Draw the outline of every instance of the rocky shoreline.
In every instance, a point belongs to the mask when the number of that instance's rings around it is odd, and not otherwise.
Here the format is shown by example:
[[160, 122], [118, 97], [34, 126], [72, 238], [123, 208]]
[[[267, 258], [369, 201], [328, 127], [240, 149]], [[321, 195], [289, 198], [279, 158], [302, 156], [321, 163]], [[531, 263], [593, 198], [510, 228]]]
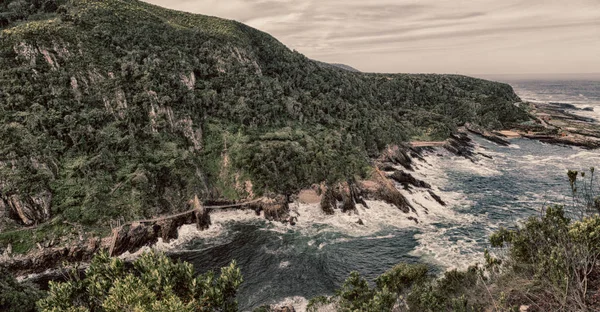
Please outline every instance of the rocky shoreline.
[[[118, 256], [127, 253], [134, 253], [144, 246], [151, 246], [161, 239], [164, 243], [178, 238], [178, 230], [182, 225], [193, 224], [200, 230], [208, 229], [211, 225], [210, 212], [221, 209], [231, 209], [254, 210], [258, 216], [262, 212], [264, 219], [294, 225], [296, 221], [295, 217], [291, 216], [289, 204], [299, 200], [299, 195], [264, 197], [249, 201], [241, 202], [218, 201], [201, 203], [197, 196], [190, 203], [190, 210], [176, 214], [145, 220], [139, 220], [127, 223], [114, 228], [109, 236], [81, 239], [71, 246], [49, 247], [41, 247], [24, 255], [10, 255], [6, 253], [0, 257], [0, 266], [20, 277], [46, 272], [58, 268], [65, 263], [75, 264], [88, 262], [96, 254], [101, 251], [106, 251], [112, 256]], [[373, 171], [367, 179], [363, 180], [341, 182], [334, 185], [316, 185], [300, 193], [311, 196], [325, 214], [345, 213], [355, 211], [358, 204], [368, 208], [367, 200], [381, 200], [397, 208], [406, 214], [408, 219], [418, 223], [416, 218], [408, 215], [416, 210], [399, 189], [409, 190], [415, 188], [426, 189], [432, 198], [445, 206], [443, 199], [435, 193], [427, 182], [415, 178], [411, 173], [415, 161], [422, 160], [424, 152], [433, 151], [431, 146], [412, 147], [408, 145], [390, 147], [377, 159], [373, 160]], [[442, 147], [453, 154], [475, 160], [474, 146], [471, 140], [465, 132], [460, 132], [443, 143]]]
[[[571, 146], [575, 146], [587, 149], [595, 149], [600, 148], [600, 125], [597, 120], [590, 118], [577, 115], [577, 111], [589, 111], [594, 109], [590, 108], [579, 109], [573, 105], [561, 103], [523, 103], [535, 122], [531, 122], [518, 125], [508, 133], [514, 133], [518, 136], [539, 141], [550, 144], [558, 144]], [[507, 138], [506, 132], [496, 132], [495, 135]]]
[[[127, 252], [134, 253], [143, 247], [153, 245], [160, 239], [165, 242], [178, 238], [178, 229], [184, 224], [195, 224], [199, 230], [207, 230], [211, 226], [210, 212], [220, 209], [233, 209], [254, 210], [258, 216], [262, 212], [265, 219], [294, 225], [297, 221], [290, 213], [290, 203], [309, 197], [325, 214], [346, 213], [355, 211], [358, 204], [368, 208], [367, 200], [380, 200], [396, 207], [407, 215], [407, 219], [419, 223], [418, 219], [407, 214], [417, 211], [400, 190], [410, 191], [416, 188], [424, 190], [442, 206], [446, 206], [444, 200], [436, 194], [429, 183], [415, 178], [411, 172], [416, 161], [424, 161], [423, 156], [439, 147], [454, 155], [476, 161], [479, 156], [488, 158], [492, 156], [474, 152], [475, 146], [469, 134], [477, 135], [497, 144], [505, 146], [510, 144], [510, 138], [521, 137], [535, 139], [543, 142], [576, 146], [593, 149], [600, 147], [600, 129], [594, 121], [574, 117], [561, 106], [550, 104], [530, 104], [532, 108], [530, 112], [535, 123], [517, 125], [508, 131], [488, 131], [475, 125], [467, 124], [445, 141], [439, 142], [415, 142], [411, 144], [388, 147], [378, 159], [372, 160], [373, 170], [365, 180], [350, 180], [332, 185], [320, 184], [312, 187], [292, 196], [270, 196], [243, 202], [218, 201], [201, 203], [197, 196], [189, 202], [191, 210], [180, 213], [148, 220], [138, 220], [114, 228], [109, 236], [81, 239], [71, 246], [53, 247], [43, 247], [24, 255], [11, 255], [6, 252], [0, 258], [0, 266], [19, 276], [35, 274], [58, 268], [64, 263], [86, 263], [99, 251], [105, 251], [115, 257]], [[550, 111], [553, 117], [547, 118]], [[357, 223], [361, 224], [362, 220], [358, 219]]]

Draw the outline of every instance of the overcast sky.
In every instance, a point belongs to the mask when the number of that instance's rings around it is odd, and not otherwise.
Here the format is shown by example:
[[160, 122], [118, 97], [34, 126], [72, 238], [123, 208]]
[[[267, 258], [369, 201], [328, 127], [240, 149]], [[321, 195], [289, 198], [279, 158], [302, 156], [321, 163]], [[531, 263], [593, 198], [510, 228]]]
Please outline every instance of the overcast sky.
[[347, 64], [367, 72], [423, 72], [477, 74], [565, 73], [600, 73], [600, 0], [347, 0], [145, 0], [151, 3], [174, 9], [237, 20], [271, 34], [289, 47], [317, 60]]

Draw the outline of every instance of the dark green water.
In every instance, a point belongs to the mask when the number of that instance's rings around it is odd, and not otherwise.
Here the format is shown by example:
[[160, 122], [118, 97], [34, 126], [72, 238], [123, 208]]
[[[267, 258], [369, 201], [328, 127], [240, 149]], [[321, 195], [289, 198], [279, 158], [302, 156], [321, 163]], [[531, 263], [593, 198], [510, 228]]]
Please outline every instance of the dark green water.
[[[452, 267], [463, 267], [482, 260], [482, 253], [487, 244], [487, 236], [500, 226], [514, 226], [517, 221], [537, 213], [543, 206], [551, 203], [568, 201], [569, 187], [565, 172], [569, 169], [583, 169], [600, 164], [600, 153], [565, 147], [548, 145], [524, 139], [513, 140], [513, 147], [502, 147], [478, 139], [478, 150], [493, 156], [493, 160], [483, 158], [476, 163], [440, 152], [426, 158], [427, 162], [420, 163], [415, 175], [433, 184], [436, 191], [450, 205], [443, 208], [422, 191], [407, 195], [414, 203], [418, 214], [409, 214], [419, 219], [418, 225], [397, 209], [381, 203], [370, 202], [371, 209], [359, 208], [359, 215], [346, 215], [324, 216], [315, 205], [291, 206], [299, 216], [298, 226], [290, 226], [266, 222], [246, 212], [225, 212], [213, 216], [214, 228], [207, 233], [202, 233], [179, 249], [173, 256], [193, 263], [199, 272], [227, 265], [232, 259], [236, 259], [242, 270], [245, 281], [240, 291], [239, 301], [242, 310], [249, 310], [263, 304], [270, 304], [293, 299], [298, 303], [317, 295], [330, 294], [339, 286], [351, 271], [357, 270], [370, 280], [399, 262], [425, 261], [440, 270]], [[359, 217], [365, 222], [364, 227], [355, 223]]]

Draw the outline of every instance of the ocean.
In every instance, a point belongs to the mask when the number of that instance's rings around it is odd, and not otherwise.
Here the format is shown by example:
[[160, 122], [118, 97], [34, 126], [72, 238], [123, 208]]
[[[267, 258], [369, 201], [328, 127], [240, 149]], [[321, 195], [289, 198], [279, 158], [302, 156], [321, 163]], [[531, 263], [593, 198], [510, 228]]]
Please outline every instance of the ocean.
[[[493, 159], [483, 157], [475, 162], [440, 151], [433, 152], [425, 157], [425, 161], [417, 162], [417, 170], [412, 174], [432, 184], [434, 190], [449, 206], [443, 207], [423, 192], [404, 193], [418, 211], [409, 215], [418, 218], [419, 224], [407, 219], [407, 215], [395, 208], [380, 202], [369, 202], [370, 209], [359, 206], [358, 215], [337, 213], [332, 216], [325, 216], [316, 205], [292, 204], [291, 208], [298, 217], [298, 223], [294, 226], [270, 222], [258, 217], [251, 211], [228, 211], [216, 212], [212, 215], [213, 225], [208, 231], [199, 232], [192, 226], [184, 226], [180, 231], [180, 239], [168, 244], [159, 243], [156, 247], [169, 251], [172, 257], [193, 263], [198, 272], [219, 268], [236, 259], [245, 278], [238, 297], [241, 310], [247, 311], [264, 304], [291, 302], [302, 312], [309, 298], [319, 295], [330, 295], [341, 284], [351, 271], [358, 271], [370, 281], [399, 262], [426, 262], [438, 273], [451, 268], [462, 268], [483, 261], [483, 251], [488, 245], [488, 235], [501, 227], [514, 227], [523, 219], [538, 214], [543, 207], [553, 204], [570, 204], [567, 170], [584, 170], [600, 165], [600, 152], [547, 144], [525, 139], [512, 139], [512, 145], [505, 147], [474, 137], [477, 144], [476, 151], [491, 155]], [[523, 100], [569, 103], [581, 108], [593, 106], [594, 111], [585, 113], [600, 119], [600, 81], [545, 81], [508, 81]], [[356, 224], [359, 217], [365, 225]]]

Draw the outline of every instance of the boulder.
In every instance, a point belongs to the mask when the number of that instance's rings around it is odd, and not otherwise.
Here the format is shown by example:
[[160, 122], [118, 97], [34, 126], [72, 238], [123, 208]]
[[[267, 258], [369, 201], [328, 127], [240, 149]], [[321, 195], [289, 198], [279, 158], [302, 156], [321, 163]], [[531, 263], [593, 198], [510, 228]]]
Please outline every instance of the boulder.
[[271, 307], [271, 312], [297, 312], [291, 304], [286, 304], [288, 305], [277, 306]]

